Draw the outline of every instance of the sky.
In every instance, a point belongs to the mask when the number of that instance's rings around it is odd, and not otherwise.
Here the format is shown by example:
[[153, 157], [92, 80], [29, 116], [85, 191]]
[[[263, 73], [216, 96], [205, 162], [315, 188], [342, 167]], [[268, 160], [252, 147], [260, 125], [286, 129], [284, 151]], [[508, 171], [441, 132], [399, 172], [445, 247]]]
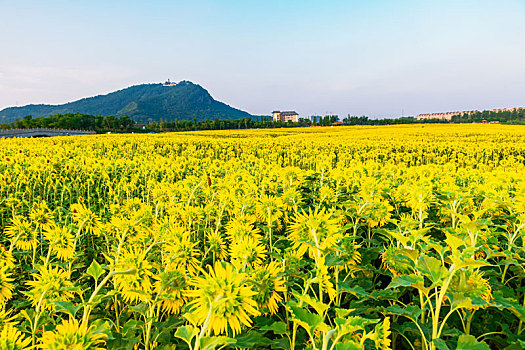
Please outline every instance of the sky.
[[105, 93], [143, 83], [188, 80], [205, 87], [214, 98], [255, 115], [268, 115], [274, 110], [295, 110], [302, 116], [333, 114], [377, 117], [399, 117], [424, 113], [525, 106], [525, 0], [359, 0], [258, 0], [199, 0], [187, 1], [89, 0], [0, 0], [0, 108], [35, 103], [58, 104]]

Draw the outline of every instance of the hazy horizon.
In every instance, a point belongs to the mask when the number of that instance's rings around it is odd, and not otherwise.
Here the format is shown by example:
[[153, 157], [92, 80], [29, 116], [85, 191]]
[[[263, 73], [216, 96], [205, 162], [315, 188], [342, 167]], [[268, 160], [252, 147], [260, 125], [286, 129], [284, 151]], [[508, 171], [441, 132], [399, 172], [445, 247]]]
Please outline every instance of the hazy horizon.
[[197, 1], [190, 3], [166, 1], [145, 2], [116, 0], [109, 2], [99, 0], [82, 3], [63, 0], [46, 2], [6, 0], [0, 3], [2, 53], [0, 57], [0, 109], [31, 104], [59, 104], [106, 93], [143, 83], [188, 80], [201, 85], [216, 99], [255, 115], [269, 115], [272, 110], [296, 110], [301, 116], [335, 114], [367, 115], [371, 117], [395, 117], [425, 113], [525, 106], [525, 51], [521, 42], [525, 34], [525, 1], [489, 1], [482, 0], [452, 1], [311, 1]]

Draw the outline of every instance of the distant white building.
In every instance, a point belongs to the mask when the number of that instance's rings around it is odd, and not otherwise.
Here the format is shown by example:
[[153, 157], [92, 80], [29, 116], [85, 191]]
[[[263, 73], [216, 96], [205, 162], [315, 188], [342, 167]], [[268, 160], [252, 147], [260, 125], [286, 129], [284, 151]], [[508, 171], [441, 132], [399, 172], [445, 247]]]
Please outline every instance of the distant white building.
[[298, 122], [298, 118], [299, 116], [297, 112], [293, 111], [273, 111], [272, 114], [273, 120], [274, 122], [278, 121], [285, 122], [291, 121], [292, 122]]
[[[436, 113], [424, 114], [420, 114], [417, 116], [417, 120], [431, 119], [450, 120], [451, 120], [453, 116], [458, 115], [462, 115], [466, 114], [468, 115], [480, 112], [482, 112], [478, 110], [473, 110], [469, 111], [460, 111], [450, 112]], [[518, 107], [516, 108], [507, 108], [495, 109], [489, 110], [489, 112], [493, 112], [514, 111], [523, 109], [522, 107]]]

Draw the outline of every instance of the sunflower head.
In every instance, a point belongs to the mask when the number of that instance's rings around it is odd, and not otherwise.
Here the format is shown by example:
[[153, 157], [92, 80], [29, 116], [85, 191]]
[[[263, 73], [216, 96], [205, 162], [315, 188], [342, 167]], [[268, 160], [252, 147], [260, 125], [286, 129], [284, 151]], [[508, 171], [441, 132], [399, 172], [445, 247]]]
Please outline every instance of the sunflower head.
[[188, 283], [187, 278], [184, 272], [175, 268], [165, 270], [155, 277], [157, 280], [155, 283], [155, 292], [158, 294], [162, 309], [171, 314], [175, 314], [179, 312], [186, 300], [183, 292], [187, 289]]
[[5, 324], [2, 326], [0, 326], [0, 349], [19, 350], [30, 349], [31, 338], [24, 336], [22, 332], [17, 329], [14, 325], [10, 324]]
[[408, 260], [401, 258], [404, 256], [400, 249], [399, 249], [394, 246], [389, 247], [385, 249], [381, 256], [382, 262], [382, 268], [387, 270], [391, 272], [395, 276], [397, 276], [405, 274], [409, 274], [413, 269]]
[[5, 266], [9, 268], [14, 268], [15, 266], [15, 260], [11, 251], [8, 250], [4, 245], [0, 244], [0, 266]]
[[5, 233], [8, 238], [15, 247], [19, 249], [26, 250], [30, 250], [36, 247], [38, 243], [36, 231], [29, 222], [22, 216], [15, 216], [12, 221], [11, 225], [5, 229]]
[[339, 228], [338, 221], [332, 218], [332, 214], [324, 210], [319, 211], [317, 210], [313, 212], [311, 210], [307, 213], [297, 213], [294, 219], [288, 230], [288, 237], [293, 243], [293, 249], [296, 249], [302, 256], [307, 250], [312, 257], [320, 251], [325, 251], [334, 247], [341, 236], [338, 232]]
[[254, 228], [254, 222], [251, 217], [247, 216], [244, 216], [232, 219], [226, 226], [226, 233], [229, 239], [233, 241], [240, 238], [249, 237], [253, 237], [255, 236], [260, 237], [258, 230]]
[[198, 258], [200, 252], [196, 249], [197, 243], [192, 242], [189, 232], [184, 231], [184, 234], [180, 236], [176, 236], [171, 239], [167, 243], [163, 245], [163, 261], [165, 265], [171, 265], [195, 275], [197, 267], [200, 265]]
[[53, 309], [53, 304], [47, 301], [58, 300], [65, 301], [70, 300], [73, 296], [74, 289], [68, 273], [59, 267], [47, 266], [49, 267], [40, 266], [38, 269], [38, 273], [33, 273], [34, 280], [26, 283], [32, 288], [27, 293], [32, 305], [36, 307], [41, 302], [42, 307], [51, 310]]
[[254, 295], [254, 299], [262, 310], [266, 309], [272, 314], [276, 313], [278, 309], [278, 303], [282, 301], [282, 297], [278, 294], [287, 291], [284, 285], [284, 281], [281, 276], [283, 269], [277, 261], [273, 261], [268, 264], [260, 268], [252, 274], [250, 281], [252, 288], [257, 294]]
[[40, 227], [41, 227], [51, 222], [53, 216], [51, 211], [47, 205], [46, 201], [39, 201], [41, 202], [34, 203], [29, 213], [29, 217], [32, 223]]
[[144, 301], [149, 300], [152, 287], [151, 278], [152, 274], [151, 269], [151, 265], [145, 256], [145, 252], [140, 248], [132, 248], [128, 249], [123, 249], [116, 263], [114, 263], [114, 269], [118, 271], [125, 271], [132, 270], [136, 273], [120, 274], [114, 276], [115, 285], [122, 295], [125, 302]]
[[54, 331], [48, 331], [44, 332], [39, 345], [40, 349], [50, 350], [63, 349], [101, 350], [103, 350], [104, 339], [105, 335], [101, 333], [95, 333], [95, 326], [88, 327], [84, 324], [80, 324], [76, 319], [63, 320], [62, 323], [58, 325]]
[[283, 206], [286, 211], [291, 211], [295, 210], [301, 206], [303, 201], [302, 198], [301, 194], [299, 190], [295, 188], [288, 188], [283, 191], [283, 192], [282, 196]]
[[319, 285], [319, 289], [323, 291], [328, 294], [331, 300], [332, 300], [336, 297], [337, 293], [336, 289], [334, 287], [333, 283], [331, 282], [331, 278], [332, 274], [329, 273], [328, 268], [324, 262], [324, 258], [318, 260], [318, 263], [316, 267], [316, 276], [315, 281]]
[[391, 340], [388, 338], [391, 334], [390, 325], [391, 325], [389, 317], [386, 317], [382, 323], [376, 325], [374, 334], [372, 338], [375, 344], [376, 349], [386, 350], [390, 350]]
[[351, 272], [355, 270], [357, 265], [358, 265], [362, 262], [361, 254], [358, 249], [361, 248], [361, 245], [356, 243], [353, 239], [350, 239], [346, 237], [341, 240], [339, 248], [339, 256], [343, 263], [344, 269]]
[[257, 238], [253, 237], [245, 237], [233, 241], [230, 247], [230, 251], [231, 261], [234, 266], [241, 270], [245, 270], [247, 268], [257, 268], [264, 260], [266, 256], [266, 249]]
[[203, 324], [205, 320], [209, 317], [209, 328], [205, 331], [208, 335], [212, 329], [215, 335], [227, 333], [230, 329], [233, 335], [241, 333], [241, 325], [251, 326], [252, 321], [251, 317], [259, 315], [257, 303], [252, 297], [256, 294], [246, 283], [246, 274], [238, 272], [232, 264], [216, 262], [212, 269], [210, 265], [207, 272], [203, 272], [202, 276], [194, 277], [190, 284], [193, 288], [186, 292], [186, 296], [190, 299], [189, 307], [192, 320], [197, 324]]
[[60, 260], [64, 261], [68, 261], [73, 258], [74, 254], [74, 238], [72, 233], [66, 228], [53, 224], [51, 225], [46, 225], [44, 228], [44, 236], [49, 242], [51, 250], [55, 253]]
[[[481, 272], [467, 269], [463, 269], [456, 273], [452, 279], [450, 286], [451, 291], [456, 293], [460, 293], [470, 298], [478, 297], [489, 303], [492, 298], [492, 290], [489, 281], [484, 278]], [[475, 309], [478, 307], [473, 307], [471, 308]]]
[[227, 249], [226, 243], [222, 236], [220, 232], [213, 230], [206, 233], [206, 240], [207, 246], [210, 251], [216, 259], [221, 260], [225, 260], [228, 254]]
[[10, 274], [9, 269], [6, 265], [0, 268], [0, 306], [3, 306], [12, 297], [12, 293], [14, 289], [14, 283], [13, 285], [14, 278], [11, 277], [11, 272]]
[[71, 210], [74, 222], [81, 227], [82, 227], [85, 232], [92, 234], [98, 234], [100, 227], [100, 221], [97, 215], [94, 213], [83, 204], [81, 203], [71, 204]]
[[260, 221], [266, 224], [271, 224], [278, 220], [283, 214], [282, 209], [283, 203], [280, 197], [264, 195], [259, 198], [258, 204], [257, 202], [256, 207], [256, 215]]

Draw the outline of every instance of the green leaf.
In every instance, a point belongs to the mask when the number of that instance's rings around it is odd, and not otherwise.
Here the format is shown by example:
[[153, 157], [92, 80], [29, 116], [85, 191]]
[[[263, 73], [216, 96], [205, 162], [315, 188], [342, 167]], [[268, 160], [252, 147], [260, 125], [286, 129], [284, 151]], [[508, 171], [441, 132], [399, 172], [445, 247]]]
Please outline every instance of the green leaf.
[[443, 266], [441, 261], [435, 258], [424, 255], [421, 255], [418, 261], [417, 267], [419, 271], [427, 276], [431, 280], [433, 284], [437, 284], [442, 281], [448, 274], [448, 270]]
[[76, 306], [72, 303], [67, 301], [52, 301], [52, 302], [55, 306], [57, 312], [62, 312], [70, 314], [73, 318], [74, 318], [76, 314], [81, 307], [81, 305]]
[[316, 328], [322, 324], [323, 320], [320, 316], [312, 313], [300, 307], [296, 306], [290, 306], [293, 315], [292, 319], [299, 325], [303, 327], [308, 332], [310, 336], [312, 336]]
[[447, 232], [445, 241], [448, 245], [454, 251], [458, 249], [460, 247], [465, 245], [465, 243], [461, 238], [454, 234], [448, 233]]
[[340, 282], [339, 284], [340, 290], [349, 293], [359, 298], [366, 297], [370, 297], [370, 293], [367, 292], [363, 287], [359, 286], [350, 286], [348, 282]]
[[212, 350], [223, 346], [232, 344], [237, 343], [235, 339], [224, 336], [214, 336], [212, 337], [203, 337], [200, 339], [201, 349], [204, 350]]
[[268, 326], [261, 327], [260, 330], [265, 331], [272, 331], [275, 333], [273, 334], [281, 335], [286, 333], [286, 329], [287, 327], [285, 323], [280, 321], [276, 322], [275, 322]]
[[350, 342], [341, 343], [337, 343], [335, 347], [336, 349], [337, 350], [362, 350], [360, 346], [357, 342], [349, 341]]
[[341, 337], [347, 334], [351, 334], [360, 330], [364, 330], [366, 326], [370, 324], [375, 323], [380, 320], [375, 320], [367, 319], [357, 316], [351, 316], [346, 318], [337, 318], [335, 319], [337, 334], [338, 337]]
[[104, 274], [104, 270], [102, 268], [98, 263], [96, 260], [93, 260], [91, 264], [88, 268], [86, 272], [86, 273], [91, 276], [96, 280], [94, 281], [98, 281], [99, 277], [103, 275]]
[[499, 295], [494, 295], [492, 300], [490, 302], [491, 305], [501, 309], [502, 308], [507, 309], [514, 313], [521, 321], [525, 322], [525, 308], [523, 308], [520, 304], [513, 300], [509, 298], [504, 298], [503, 296]]
[[461, 335], [458, 340], [458, 342], [456, 350], [490, 350], [490, 347], [484, 342], [478, 342], [474, 336], [468, 335]]
[[198, 329], [195, 327], [191, 325], [188, 325], [184, 326], [178, 327], [174, 335], [174, 336], [183, 340], [187, 343], [190, 348], [192, 348], [192, 344], [191, 343], [194, 337], [198, 336]]
[[297, 299], [307, 304], [313, 308], [320, 315], [324, 315], [324, 313], [329, 307], [329, 305], [327, 305], [315, 299], [314, 299], [308, 295], [301, 295], [294, 293]]
[[145, 316], [147, 312], [149, 307], [148, 305], [144, 303], [141, 303], [137, 305], [133, 305], [129, 306], [129, 309], [142, 315]]
[[421, 276], [411, 275], [403, 275], [401, 276], [396, 276], [392, 278], [392, 280], [388, 286], [387, 289], [391, 288], [406, 287], [419, 285], [423, 285], [425, 279]]
[[393, 305], [386, 308], [386, 311], [394, 315], [405, 316], [415, 321], [417, 321], [422, 312], [422, 311], [418, 306], [414, 305], [408, 305], [404, 308], [402, 308], [398, 305]]
[[257, 348], [255, 349], [264, 348], [269, 348], [273, 343], [271, 339], [265, 337], [258, 332], [254, 331], [250, 331], [246, 334], [237, 335], [235, 339], [236, 340], [235, 347], [238, 348]]
[[434, 339], [433, 342], [437, 350], [450, 350], [450, 349], [447, 345], [445, 341], [441, 339]]

